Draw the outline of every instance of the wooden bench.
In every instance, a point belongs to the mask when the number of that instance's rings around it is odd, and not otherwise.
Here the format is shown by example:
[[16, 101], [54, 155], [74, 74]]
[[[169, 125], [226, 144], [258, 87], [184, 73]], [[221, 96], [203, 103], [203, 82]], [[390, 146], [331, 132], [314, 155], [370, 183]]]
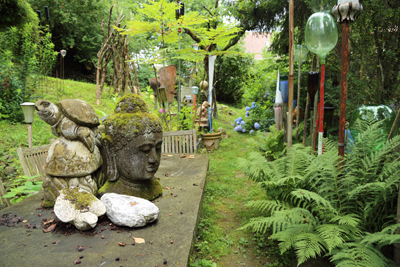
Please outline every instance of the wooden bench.
[[175, 131], [167, 132], [163, 132], [163, 136], [162, 153], [176, 153], [180, 154], [185, 153], [193, 153], [197, 151], [196, 138], [196, 130], [194, 129], [192, 130]]
[[22, 148], [18, 148], [17, 151], [23, 170], [25, 175], [30, 177], [36, 175], [40, 175], [39, 180], [43, 180], [46, 175], [44, 168], [45, 161], [47, 156], [50, 145], [44, 145], [42, 146], [24, 149]]
[[[37, 147], [23, 149], [18, 147], [17, 152], [25, 175], [30, 177], [36, 175], [40, 175], [39, 180], [43, 180], [46, 175], [44, 168], [45, 162], [48, 152], [50, 145], [45, 145]], [[177, 131], [167, 132], [163, 132], [163, 138], [162, 153], [193, 153], [197, 151], [196, 140], [196, 130], [195, 129], [191, 130]]]

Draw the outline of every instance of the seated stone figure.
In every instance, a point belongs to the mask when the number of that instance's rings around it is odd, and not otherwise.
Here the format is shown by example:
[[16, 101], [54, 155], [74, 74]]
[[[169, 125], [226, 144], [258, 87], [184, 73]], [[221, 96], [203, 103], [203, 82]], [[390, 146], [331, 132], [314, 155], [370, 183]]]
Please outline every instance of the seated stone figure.
[[100, 152], [101, 142], [101, 134], [97, 127], [99, 124], [98, 116], [92, 107], [84, 101], [76, 99], [67, 99], [55, 104], [47, 100], [40, 100], [36, 102], [35, 106], [39, 117], [51, 126], [52, 133], [58, 137], [50, 146], [45, 163], [46, 176], [43, 181], [43, 188], [45, 196], [43, 203], [44, 208], [53, 206], [56, 199], [60, 194], [59, 191], [65, 188], [77, 187], [89, 193], [97, 194], [97, 189], [104, 184], [104, 177], [101, 171], [102, 160]]
[[105, 163], [103, 167], [107, 178], [107, 182], [99, 191], [100, 194], [109, 193], [115, 193], [139, 197], [151, 200], [159, 196], [162, 192], [162, 187], [158, 179], [153, 178], [160, 164], [162, 139], [162, 122], [158, 116], [149, 112], [145, 102], [142, 98], [134, 94], [125, 95], [118, 103], [114, 113], [108, 116], [104, 123], [105, 127], [105, 132], [102, 139], [103, 150], [102, 155]]

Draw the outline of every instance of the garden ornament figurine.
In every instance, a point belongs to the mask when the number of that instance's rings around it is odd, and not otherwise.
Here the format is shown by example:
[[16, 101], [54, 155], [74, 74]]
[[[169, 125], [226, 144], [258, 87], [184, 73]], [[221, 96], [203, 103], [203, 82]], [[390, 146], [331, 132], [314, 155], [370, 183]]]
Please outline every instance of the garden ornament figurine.
[[100, 152], [101, 142], [101, 134], [97, 127], [99, 124], [99, 119], [95, 111], [89, 104], [84, 101], [76, 99], [68, 99], [55, 104], [47, 100], [40, 100], [35, 103], [38, 116], [47, 123], [51, 125], [51, 131], [57, 138], [51, 145], [48, 151], [48, 155], [45, 161], [45, 166], [46, 175], [42, 185], [45, 196], [42, 206], [49, 207], [53, 206], [56, 199], [60, 194], [59, 191], [65, 188], [77, 187], [89, 193], [96, 194], [99, 187], [104, 184], [104, 180], [101, 170], [102, 160]]
[[145, 102], [139, 95], [130, 94], [123, 97], [117, 104], [115, 111], [104, 122], [105, 128], [105, 132], [102, 139], [103, 149], [102, 155], [105, 163], [104, 169], [107, 180], [105, 184], [99, 191], [100, 194], [109, 193], [115, 193], [134, 196], [151, 200], [162, 194], [162, 187], [158, 179], [154, 177], [160, 164], [162, 139], [162, 122], [158, 116], [149, 112]]

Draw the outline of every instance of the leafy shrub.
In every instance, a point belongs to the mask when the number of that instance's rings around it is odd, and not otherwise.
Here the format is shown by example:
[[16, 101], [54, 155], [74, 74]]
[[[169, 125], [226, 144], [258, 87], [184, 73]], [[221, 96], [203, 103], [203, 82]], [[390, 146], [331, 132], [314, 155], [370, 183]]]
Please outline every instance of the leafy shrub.
[[254, 140], [248, 141], [250, 142], [257, 148], [259, 149], [266, 158], [270, 160], [274, 159], [278, 159], [286, 153], [286, 147], [284, 141], [284, 131], [283, 129], [279, 130], [278, 131], [276, 127], [277, 126], [273, 125], [269, 128], [270, 132], [268, 135], [263, 134], [259, 134], [260, 139], [261, 137], [262, 142], [257, 142]]
[[[219, 74], [215, 78], [216, 80], [215, 89], [217, 100], [224, 103], [241, 103], [243, 93], [244, 93], [243, 86], [244, 88], [247, 81], [247, 74], [254, 63], [252, 56], [250, 55], [241, 54], [241, 55], [233, 57], [224, 56], [220, 57], [217, 57], [215, 68], [215, 72]], [[239, 52], [244, 52], [244, 48], [236, 45], [230, 49]]]
[[[40, 70], [39, 65], [49, 69], [49, 64], [45, 64], [45, 61], [48, 62], [54, 61], [54, 55], [53, 46], [49, 40], [51, 36], [46, 34], [43, 40], [44, 45], [38, 49], [38, 43], [37, 33], [31, 24], [27, 24], [22, 30], [12, 26], [8, 31], [0, 34], [0, 61], [0, 119], [5, 118], [11, 121], [16, 122], [23, 120], [23, 114], [19, 105], [29, 99], [35, 87], [35, 83], [37, 79], [37, 75]], [[41, 64], [38, 60], [38, 57], [41, 61]]]
[[10, 186], [11, 187], [11, 191], [4, 195], [3, 198], [10, 198], [12, 204], [18, 203], [31, 194], [40, 191], [42, 185], [42, 181], [30, 181], [38, 177], [40, 175], [36, 175], [31, 177], [24, 175], [20, 177], [12, 180], [12, 182]]
[[336, 266], [388, 266], [393, 262], [384, 257], [380, 249], [386, 245], [400, 242], [400, 235], [395, 234], [395, 230], [398, 226], [393, 219], [396, 209], [398, 185], [400, 181], [400, 154], [394, 150], [400, 145], [400, 136], [395, 137], [377, 149], [376, 142], [380, 134], [377, 124], [364, 126], [359, 123], [358, 128], [359, 132], [351, 154], [347, 154], [344, 159], [338, 157], [337, 143], [327, 142], [324, 154], [316, 156], [301, 145], [294, 145], [288, 155], [269, 163], [260, 153], [252, 152], [247, 158], [238, 160], [239, 166], [251, 179], [260, 183], [270, 200], [248, 202], [247, 206], [263, 211], [266, 216], [254, 218], [242, 228], [264, 234], [269, 229], [273, 232], [272, 239], [278, 240], [281, 253], [294, 248], [300, 264], [318, 256], [328, 256]]

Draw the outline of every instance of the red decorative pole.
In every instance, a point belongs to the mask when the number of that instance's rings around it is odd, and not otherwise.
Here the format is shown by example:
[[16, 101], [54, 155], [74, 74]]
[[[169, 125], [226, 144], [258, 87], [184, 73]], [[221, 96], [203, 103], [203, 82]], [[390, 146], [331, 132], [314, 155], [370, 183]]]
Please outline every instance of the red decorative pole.
[[321, 65], [321, 75], [320, 90], [320, 94], [319, 113], [319, 124], [318, 143], [318, 155], [322, 154], [323, 138], [323, 131], [324, 111], [324, 90], [325, 72], [325, 63]]
[[339, 141], [338, 145], [339, 149], [338, 155], [344, 157], [345, 133], [346, 112], [347, 90], [347, 83], [348, 61], [348, 47], [349, 21], [353, 21], [363, 12], [363, 7], [358, 0], [346, 1], [348, 0], [338, 0], [338, 4], [333, 7], [332, 12], [335, 16], [337, 18], [337, 22], [343, 23], [342, 34], [342, 54], [341, 58], [342, 62], [341, 77], [340, 112], [339, 137]]

